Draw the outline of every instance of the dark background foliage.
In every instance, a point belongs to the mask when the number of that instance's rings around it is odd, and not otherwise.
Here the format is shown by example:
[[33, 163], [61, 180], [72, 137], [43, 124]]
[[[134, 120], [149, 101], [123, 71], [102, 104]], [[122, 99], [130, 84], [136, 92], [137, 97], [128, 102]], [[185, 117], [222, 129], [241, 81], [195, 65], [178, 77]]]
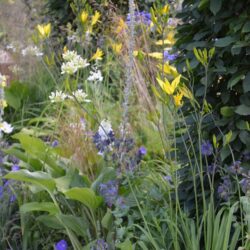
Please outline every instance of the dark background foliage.
[[[182, 12], [177, 16], [182, 19], [183, 24], [178, 27], [177, 42], [176, 46], [181, 51], [184, 56], [178, 61], [178, 68], [181, 72], [185, 72], [185, 58], [190, 59], [194, 80], [194, 91], [197, 99], [202, 100], [205, 90], [204, 71], [201, 65], [196, 60], [193, 52], [193, 48], [210, 48], [215, 47], [215, 55], [210, 64], [208, 75], [208, 82], [206, 99], [213, 109], [213, 117], [217, 120], [215, 124], [208, 119], [211, 122], [204, 124], [204, 135], [211, 137], [212, 134], [216, 134], [222, 145], [222, 141], [223, 137], [220, 130], [225, 134], [231, 130], [233, 133], [231, 140], [231, 146], [235, 155], [235, 160], [241, 159], [244, 162], [244, 154], [248, 153], [250, 149], [250, 136], [249, 131], [250, 111], [250, 44], [250, 1], [245, 1], [232, 0], [228, 1], [222, 0], [184, 0]], [[232, 160], [229, 148], [226, 146], [220, 151], [220, 159], [224, 162], [231, 162]]]

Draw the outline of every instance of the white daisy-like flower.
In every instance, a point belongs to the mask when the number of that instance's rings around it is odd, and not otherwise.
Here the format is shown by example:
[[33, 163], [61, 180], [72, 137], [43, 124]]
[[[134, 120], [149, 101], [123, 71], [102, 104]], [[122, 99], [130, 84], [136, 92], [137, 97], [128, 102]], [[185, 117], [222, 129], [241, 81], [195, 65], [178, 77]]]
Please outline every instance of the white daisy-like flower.
[[87, 99], [87, 94], [81, 89], [79, 89], [75, 91], [71, 94], [80, 102], [91, 102], [91, 100]]
[[104, 140], [108, 139], [108, 134], [113, 131], [112, 126], [110, 122], [111, 121], [106, 120], [102, 120], [98, 129], [98, 133], [100, 136], [102, 140]]
[[10, 125], [12, 124], [10, 124], [5, 121], [1, 122], [0, 123], [0, 132], [2, 132], [8, 134], [9, 134], [13, 131], [13, 127]]
[[67, 97], [67, 95], [61, 91], [56, 90], [58, 91], [55, 92], [51, 92], [51, 93], [49, 97], [50, 101], [53, 103], [61, 102], [65, 100]]

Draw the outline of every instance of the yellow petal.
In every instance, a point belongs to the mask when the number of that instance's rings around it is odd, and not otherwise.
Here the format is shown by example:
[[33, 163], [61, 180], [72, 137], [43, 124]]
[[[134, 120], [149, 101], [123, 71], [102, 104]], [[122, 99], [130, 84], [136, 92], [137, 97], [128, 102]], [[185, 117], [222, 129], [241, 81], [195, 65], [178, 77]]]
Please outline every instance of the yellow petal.
[[158, 59], [163, 59], [163, 53], [158, 52], [154, 52], [152, 53], [148, 53], [148, 56]]
[[167, 63], [166, 63], [162, 66], [163, 65], [158, 65], [158, 67], [159, 69], [164, 71], [165, 74], [173, 76], [173, 77], [177, 77], [179, 74], [176, 68], [172, 66]]
[[192, 93], [186, 86], [181, 86], [183, 87], [179, 88], [179, 90], [183, 95], [184, 96], [189, 99], [192, 100], [194, 100], [194, 97]]
[[122, 44], [120, 43], [115, 43], [111, 44], [113, 50], [116, 54], [120, 54], [122, 49]]
[[81, 17], [81, 21], [83, 24], [87, 21], [88, 17], [88, 13], [86, 11], [82, 11], [81, 15], [80, 19]]
[[116, 27], [115, 33], [118, 34], [125, 30], [127, 28], [127, 24], [125, 22], [122, 18], [120, 18], [118, 24], [117, 29]]
[[96, 11], [95, 12], [94, 16], [92, 16], [92, 18], [91, 25], [94, 26], [99, 20], [101, 16], [100, 12]]
[[169, 95], [172, 95], [174, 93], [174, 89], [173, 88], [167, 79], [164, 80], [166, 81], [163, 81], [159, 78], [157, 78], [157, 82], [158, 82], [160, 86], [163, 90], [165, 92]]
[[177, 107], [179, 107], [183, 105], [183, 99], [182, 101], [183, 95], [184, 94], [180, 93], [178, 94], [174, 96], [173, 95], [174, 102]]
[[104, 54], [102, 50], [98, 48], [97, 49], [97, 50], [90, 60], [102, 60], [102, 58]]
[[169, 13], [170, 7], [169, 5], [166, 5], [162, 8], [161, 13], [162, 14], [164, 15]]
[[159, 40], [154, 43], [157, 45], [172, 45], [173, 43], [173, 41], [166, 39], [164, 40]]
[[171, 85], [173, 88], [175, 90], [179, 84], [180, 83], [181, 75], [178, 76], [172, 81]]

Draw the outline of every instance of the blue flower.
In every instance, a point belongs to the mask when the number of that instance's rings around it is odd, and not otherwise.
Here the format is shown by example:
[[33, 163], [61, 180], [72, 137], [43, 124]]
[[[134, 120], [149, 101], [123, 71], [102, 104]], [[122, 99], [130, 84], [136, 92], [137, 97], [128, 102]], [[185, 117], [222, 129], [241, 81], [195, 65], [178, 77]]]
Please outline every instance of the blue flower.
[[[151, 23], [151, 14], [147, 12], [143, 11], [139, 12], [141, 11], [135, 11], [135, 21], [136, 23], [141, 22], [149, 26]], [[130, 12], [128, 15], [127, 13], [127, 18], [126, 22], [129, 23], [131, 20]]]
[[67, 241], [66, 241], [64, 239], [60, 240], [59, 242], [57, 242], [55, 246], [56, 250], [67, 250], [68, 249], [68, 245]]
[[147, 149], [143, 146], [141, 146], [138, 151], [138, 153], [142, 156], [146, 155], [147, 151]]
[[178, 53], [171, 54], [168, 50], [164, 50], [163, 57], [164, 55], [164, 61], [166, 62], [167, 61], [172, 62], [176, 60], [178, 56]]
[[14, 164], [11, 169], [11, 171], [15, 172], [16, 171], [20, 170], [20, 166], [16, 164]]
[[221, 179], [223, 179], [223, 183], [220, 184], [218, 188], [217, 192], [220, 198], [221, 198], [226, 201], [228, 201], [230, 193], [231, 186], [231, 182], [229, 176], [226, 176]]
[[51, 144], [51, 145], [53, 148], [58, 146], [59, 144], [58, 140], [54, 140]]
[[246, 178], [248, 177], [244, 178], [240, 181], [240, 184], [243, 192], [246, 194], [250, 189], [250, 178]]
[[99, 191], [101, 195], [104, 199], [107, 205], [110, 207], [115, 203], [118, 197], [118, 186], [117, 181], [113, 180], [111, 180], [106, 183], [101, 183], [99, 186]]
[[99, 239], [96, 241], [96, 245], [95, 246], [90, 249], [92, 250], [108, 250], [109, 248], [108, 249], [108, 245], [103, 239]]
[[217, 169], [217, 165], [214, 163], [212, 164], [207, 166], [207, 170], [208, 174], [214, 174], [215, 173]]
[[233, 165], [229, 167], [229, 171], [233, 173], [234, 174], [240, 174], [242, 171], [242, 167], [240, 167], [241, 163], [240, 161], [235, 161]]
[[212, 144], [208, 141], [204, 141], [201, 146], [201, 154], [205, 156], [209, 156], [213, 154], [213, 148]]

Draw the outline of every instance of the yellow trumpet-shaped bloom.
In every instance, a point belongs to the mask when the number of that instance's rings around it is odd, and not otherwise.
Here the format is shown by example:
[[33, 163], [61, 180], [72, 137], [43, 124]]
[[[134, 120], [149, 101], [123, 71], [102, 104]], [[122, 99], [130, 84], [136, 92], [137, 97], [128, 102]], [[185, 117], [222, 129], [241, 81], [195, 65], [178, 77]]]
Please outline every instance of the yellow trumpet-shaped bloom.
[[169, 95], [173, 95], [176, 89], [180, 82], [181, 76], [182, 75], [180, 75], [176, 77], [172, 82], [171, 84], [167, 79], [164, 80], [166, 81], [164, 81], [159, 78], [157, 78], [157, 80], [160, 86], [163, 90], [164, 91]]
[[167, 63], [166, 63], [163, 65], [161, 64], [157, 66], [162, 72], [162, 69], [164, 73], [168, 75], [170, 75], [174, 77], [177, 77], [179, 74], [177, 70], [174, 66], [172, 66]]
[[111, 45], [113, 50], [116, 54], [120, 54], [122, 49], [122, 43], [114, 43], [112, 44]]
[[37, 25], [37, 29], [39, 34], [42, 39], [45, 39], [49, 37], [51, 32], [51, 23], [47, 23], [49, 24], [42, 25], [38, 24], [40, 25]]
[[97, 49], [97, 50], [90, 60], [102, 60], [102, 58], [104, 54], [102, 50], [98, 48]]
[[84, 24], [87, 20], [88, 18], [88, 13], [86, 11], [82, 11], [80, 18], [82, 23]]
[[96, 11], [95, 10], [95, 14], [92, 16], [91, 25], [93, 26], [98, 22], [101, 16], [100, 12]]
[[183, 104], [183, 99], [182, 101], [183, 97], [183, 94], [181, 93], [179, 93], [173, 96], [175, 106], [178, 107], [182, 106]]
[[165, 5], [161, 10], [161, 14], [164, 15], [168, 14], [170, 9], [170, 6], [169, 5]]

